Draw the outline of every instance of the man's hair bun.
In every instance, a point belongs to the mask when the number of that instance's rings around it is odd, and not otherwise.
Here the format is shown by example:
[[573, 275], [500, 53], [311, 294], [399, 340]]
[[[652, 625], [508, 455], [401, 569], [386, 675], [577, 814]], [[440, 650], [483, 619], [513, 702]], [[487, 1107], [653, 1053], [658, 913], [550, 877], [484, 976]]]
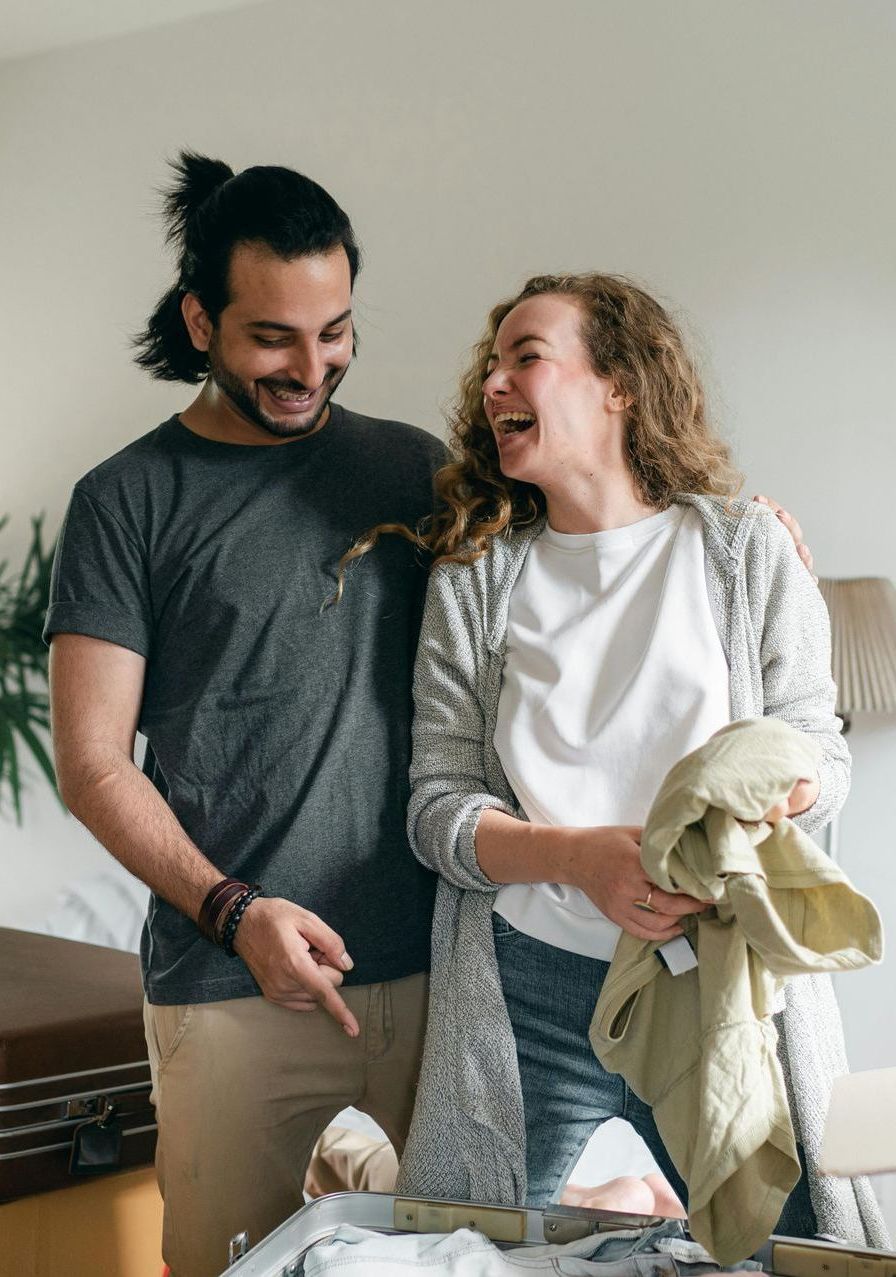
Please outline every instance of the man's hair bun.
[[224, 161], [212, 159], [184, 149], [171, 164], [176, 179], [164, 192], [164, 212], [167, 225], [167, 242], [183, 245], [188, 222], [208, 199], [235, 175], [233, 171]]

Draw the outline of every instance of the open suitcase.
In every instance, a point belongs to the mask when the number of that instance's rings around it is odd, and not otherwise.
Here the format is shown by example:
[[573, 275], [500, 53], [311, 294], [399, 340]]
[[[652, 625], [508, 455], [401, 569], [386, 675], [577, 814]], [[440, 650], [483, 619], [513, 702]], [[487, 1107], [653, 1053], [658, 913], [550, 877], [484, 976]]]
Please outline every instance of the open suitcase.
[[151, 1164], [154, 1154], [157, 1125], [149, 1097], [151, 1082], [142, 1022], [143, 999], [138, 960], [134, 955], [107, 948], [0, 927], [0, 1202], [83, 1182], [85, 1177]]
[[[338, 1193], [313, 1200], [250, 1250], [244, 1233], [230, 1242], [231, 1262], [221, 1277], [303, 1277], [305, 1257], [313, 1247], [331, 1237], [340, 1225], [348, 1224], [385, 1233], [449, 1233], [458, 1228], [474, 1228], [499, 1245], [519, 1247], [571, 1242], [601, 1232], [652, 1228], [662, 1223], [661, 1219], [554, 1205], [545, 1211], [413, 1198], [375, 1193]], [[772, 1237], [754, 1257], [762, 1264], [764, 1273], [781, 1277], [896, 1277], [896, 1254], [813, 1240]]]

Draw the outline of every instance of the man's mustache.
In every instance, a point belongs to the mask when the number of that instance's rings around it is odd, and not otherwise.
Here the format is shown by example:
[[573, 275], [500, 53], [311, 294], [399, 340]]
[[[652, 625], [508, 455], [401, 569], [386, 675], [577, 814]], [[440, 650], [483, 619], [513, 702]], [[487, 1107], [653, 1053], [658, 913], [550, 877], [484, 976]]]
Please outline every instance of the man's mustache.
[[[290, 381], [283, 381], [271, 378], [263, 378], [260, 383], [273, 389], [301, 394], [309, 393], [309, 388], [303, 384]], [[341, 368], [333, 368], [325, 376], [321, 384], [325, 385], [339, 377], [346, 370]]]

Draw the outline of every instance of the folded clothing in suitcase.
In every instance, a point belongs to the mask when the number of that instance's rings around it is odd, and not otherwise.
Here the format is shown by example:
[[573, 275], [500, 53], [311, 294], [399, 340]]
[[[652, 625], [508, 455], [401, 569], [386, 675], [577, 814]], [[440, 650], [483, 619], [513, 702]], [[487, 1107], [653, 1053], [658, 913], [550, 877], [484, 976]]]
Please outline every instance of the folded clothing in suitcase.
[[[513, 1277], [557, 1277], [558, 1273], [574, 1274], [578, 1277], [700, 1277], [719, 1268], [700, 1244], [686, 1237], [680, 1220], [667, 1220], [653, 1226], [599, 1232], [565, 1243], [529, 1243], [508, 1247], [492, 1241], [476, 1229], [462, 1228], [448, 1234], [390, 1235], [342, 1224], [333, 1237], [315, 1246], [304, 1259], [304, 1277], [394, 1277], [401, 1269], [428, 1273], [430, 1277]], [[737, 1270], [756, 1273], [762, 1266], [752, 1259], [736, 1266]]]
[[[370, 1273], [424, 1271], [435, 1277], [462, 1273], [465, 1254], [473, 1260], [473, 1271], [490, 1274], [490, 1256], [482, 1238], [489, 1238], [503, 1248], [494, 1271], [510, 1276], [514, 1270], [586, 1273], [596, 1269], [610, 1277], [647, 1277], [652, 1274], [734, 1271], [701, 1259], [679, 1222], [556, 1205], [542, 1210], [409, 1198], [373, 1193], [338, 1193], [312, 1201], [247, 1253], [245, 1234], [231, 1240], [232, 1261], [223, 1277], [329, 1277], [331, 1269], [346, 1277]], [[739, 1270], [760, 1270], [775, 1277], [896, 1277], [896, 1255], [824, 1241], [773, 1237]], [[386, 1245], [361, 1254], [367, 1239], [360, 1230], [382, 1234]], [[389, 1240], [416, 1240], [402, 1258], [397, 1247], [389, 1253]], [[571, 1246], [566, 1258], [559, 1257], [556, 1246]]]
[[0, 1201], [62, 1187], [86, 1176], [149, 1164], [154, 1156], [156, 1130], [154, 1112], [149, 1101], [150, 1077], [142, 1020], [142, 992], [138, 959], [130, 953], [0, 927]]

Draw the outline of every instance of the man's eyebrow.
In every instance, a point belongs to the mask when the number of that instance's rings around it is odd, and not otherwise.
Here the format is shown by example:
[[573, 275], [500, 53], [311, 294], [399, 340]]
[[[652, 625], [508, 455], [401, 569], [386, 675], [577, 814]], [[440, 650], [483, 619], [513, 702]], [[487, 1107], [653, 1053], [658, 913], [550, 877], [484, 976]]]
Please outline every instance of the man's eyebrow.
[[[509, 349], [514, 350], [526, 343], [532, 341], [537, 341], [543, 344], [550, 344], [547, 340], [535, 334], [527, 334], [521, 336], [511, 343]], [[496, 359], [497, 355], [493, 351], [488, 358], [489, 361]]]
[[[246, 326], [252, 329], [264, 328], [289, 333], [297, 331], [293, 326], [274, 321], [260, 320], [248, 322]], [[331, 328], [351, 317], [352, 312], [350, 308], [338, 316], [328, 321], [323, 327], [321, 331]]]

